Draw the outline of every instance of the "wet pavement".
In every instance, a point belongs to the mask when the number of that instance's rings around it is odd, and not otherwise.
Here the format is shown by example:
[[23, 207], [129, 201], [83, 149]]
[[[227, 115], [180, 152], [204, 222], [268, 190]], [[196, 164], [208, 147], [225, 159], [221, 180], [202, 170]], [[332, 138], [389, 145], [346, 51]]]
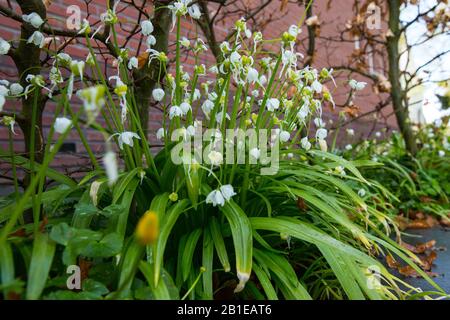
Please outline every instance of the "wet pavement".
[[[434, 227], [436, 228], [407, 230], [405, 235], [402, 237], [404, 241], [410, 244], [415, 244], [424, 243], [431, 240], [436, 240], [437, 257], [433, 264], [432, 271], [438, 275], [432, 279], [447, 293], [450, 293], [450, 229], [441, 227]], [[399, 278], [412, 285], [415, 287], [419, 287], [424, 291], [436, 291], [424, 278], [408, 278], [400, 275]]]

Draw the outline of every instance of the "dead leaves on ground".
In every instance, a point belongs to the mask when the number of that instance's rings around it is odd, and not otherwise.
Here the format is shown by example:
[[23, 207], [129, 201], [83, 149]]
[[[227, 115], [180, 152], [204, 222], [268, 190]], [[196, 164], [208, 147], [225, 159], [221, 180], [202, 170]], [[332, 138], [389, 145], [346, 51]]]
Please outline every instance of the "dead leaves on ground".
[[[418, 263], [422, 270], [426, 272], [429, 276], [433, 277], [437, 277], [437, 273], [431, 272], [434, 261], [437, 257], [436, 248], [436, 240], [430, 240], [430, 241], [413, 245], [407, 243], [403, 241], [399, 242], [401, 246], [416, 254], [419, 259], [419, 263]], [[396, 269], [400, 274], [406, 277], [411, 277], [416, 278], [421, 277], [414, 268], [408, 265], [402, 266], [390, 253], [386, 257], [386, 263], [390, 269]]]

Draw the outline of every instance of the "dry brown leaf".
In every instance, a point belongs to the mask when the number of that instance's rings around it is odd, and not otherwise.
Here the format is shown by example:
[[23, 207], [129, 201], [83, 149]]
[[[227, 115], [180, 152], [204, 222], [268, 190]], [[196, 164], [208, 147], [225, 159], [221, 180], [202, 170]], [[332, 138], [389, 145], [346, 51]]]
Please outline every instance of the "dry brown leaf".
[[392, 255], [388, 254], [386, 257], [386, 261], [388, 266], [393, 269], [396, 269], [400, 267], [400, 265], [395, 259]]

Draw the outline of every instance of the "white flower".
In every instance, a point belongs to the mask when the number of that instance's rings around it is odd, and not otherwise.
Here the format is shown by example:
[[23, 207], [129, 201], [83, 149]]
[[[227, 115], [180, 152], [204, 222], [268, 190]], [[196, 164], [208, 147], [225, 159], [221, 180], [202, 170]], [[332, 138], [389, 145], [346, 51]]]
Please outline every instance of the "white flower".
[[194, 91], [192, 95], [192, 99], [193, 101], [197, 101], [201, 96], [200, 90], [196, 88], [195, 90], [194, 88]]
[[279, 108], [280, 103], [278, 99], [274, 98], [270, 98], [267, 102], [267, 107], [268, 111], [272, 112], [277, 109]]
[[[10, 131], [15, 135], [16, 135], [16, 133], [14, 129], [15, 121], [16, 120], [12, 117], [8, 116], [4, 116], [2, 117], [4, 118], [0, 119], [0, 123], [3, 122], [5, 126], [9, 126], [10, 127]], [[1, 107], [0, 110], [1, 112]]]
[[311, 143], [309, 141], [308, 137], [305, 137], [301, 139], [301, 144], [302, 148], [303, 148], [308, 151], [309, 150], [311, 149]]
[[241, 61], [241, 55], [236, 51], [234, 51], [230, 56], [230, 62], [234, 65], [235, 65], [239, 62]]
[[152, 95], [154, 100], [159, 102], [162, 101], [165, 95], [165, 93], [163, 89], [159, 88], [156, 88], [152, 91]]
[[185, 115], [191, 110], [191, 106], [190, 104], [186, 102], [182, 102], [180, 105], [180, 109], [181, 109], [183, 115]]
[[199, 19], [201, 16], [201, 14], [199, 6], [196, 4], [194, 4], [189, 7], [188, 8], [188, 12], [190, 16], [194, 19]]
[[321, 128], [325, 126], [325, 125], [324, 121], [320, 118], [315, 118], [314, 121], [315, 126], [319, 128]]
[[39, 48], [43, 48], [43, 47], [45, 43], [45, 39], [44, 35], [40, 32], [39, 31], [35, 31], [29, 38], [27, 41], [27, 43], [31, 43], [39, 47]]
[[153, 35], [149, 35], [147, 38], [146, 43], [146, 45], [150, 48], [156, 44], [156, 39]]
[[17, 96], [23, 93], [24, 89], [19, 83], [13, 83], [10, 87], [10, 94], [13, 96]]
[[206, 115], [210, 115], [209, 114], [212, 110], [214, 107], [214, 103], [210, 100], [208, 99], [204, 101], [201, 107], [203, 111]]
[[59, 117], [55, 119], [54, 128], [54, 129], [57, 133], [62, 134], [68, 130], [72, 126], [72, 122], [70, 119], [63, 117]]
[[22, 19], [26, 22], [30, 24], [35, 28], [38, 29], [44, 22], [44, 20], [35, 12], [30, 13], [32, 14], [24, 15], [23, 14]]
[[235, 195], [237, 194], [235, 193], [232, 185], [228, 184], [229, 185], [224, 185], [220, 187], [220, 191], [222, 194], [225, 200], [228, 201]]
[[[222, 123], [223, 119], [223, 112], [221, 111], [222, 112], [218, 112], [216, 115], [216, 122], [220, 124]], [[230, 117], [228, 113], [226, 113], [225, 116], [226, 119], [230, 120]]]
[[128, 68], [129, 70], [136, 69], [138, 68], [139, 62], [138, 64], [138, 59], [135, 57], [131, 57], [128, 63]]
[[231, 48], [229, 42], [225, 41], [220, 44], [220, 46], [221, 52], [225, 54], [229, 53], [231, 50]]
[[184, 48], [189, 48], [190, 46], [190, 40], [185, 37], [182, 37], [180, 41], [181, 46], [186, 47]]
[[366, 194], [366, 193], [365, 189], [362, 188], [358, 190], [358, 194], [360, 197], [364, 197]]
[[260, 149], [256, 148], [254, 148], [249, 151], [250, 156], [251, 156], [257, 160], [260, 158], [261, 153]]
[[159, 128], [156, 133], [156, 136], [158, 140], [163, 140], [161, 139], [165, 137], [165, 132], [164, 128]]
[[304, 103], [297, 114], [297, 117], [302, 121], [304, 121], [308, 115], [310, 110], [309, 107], [309, 103]]
[[381, 133], [377, 131], [375, 134], [375, 135], [377, 138], [381, 137]]
[[118, 134], [119, 136], [118, 141], [120, 149], [124, 150], [123, 149], [123, 144], [125, 144], [133, 148], [134, 144], [133, 138], [140, 139], [139, 135], [133, 132], [126, 131]]
[[353, 79], [349, 81], [349, 84], [352, 89], [355, 90], [359, 91], [364, 89], [367, 84], [366, 82], [359, 82]]
[[6, 100], [4, 96], [0, 95], [0, 112], [2, 111], [4, 106], [6, 102]]
[[152, 22], [149, 20], [145, 20], [140, 23], [142, 34], [145, 36], [149, 36], [154, 30], [154, 28]]
[[217, 165], [215, 166], [222, 164], [223, 160], [223, 156], [222, 153], [213, 150], [208, 154], [208, 158], [210, 161], [212, 165]]
[[315, 92], [320, 93], [322, 92], [323, 86], [319, 81], [315, 80], [311, 85], [311, 87]]
[[206, 199], [206, 203], [209, 204], [209, 203], [213, 204], [214, 207], [218, 205], [223, 206], [224, 206], [225, 202], [225, 200], [222, 193], [218, 190], [215, 190], [208, 194], [208, 195]]
[[345, 176], [346, 174], [345, 170], [343, 166], [337, 166], [335, 169], [335, 173], [336, 173], [342, 176]]
[[289, 141], [290, 137], [290, 133], [287, 131], [281, 131], [280, 134], [280, 140], [281, 142], [285, 142]]
[[261, 86], [264, 86], [267, 82], [267, 77], [265, 75], [261, 75], [259, 79], [259, 84], [260, 82]]
[[353, 149], [352, 145], [351, 144], [347, 144], [345, 147], [346, 150], [349, 151]]
[[3, 96], [7, 96], [9, 92], [8, 88], [6, 86], [0, 85], [0, 95]]
[[9, 51], [11, 47], [11, 45], [6, 41], [2, 38], [0, 38], [0, 55], [6, 55]]
[[441, 150], [440, 149], [438, 153], [439, 157], [444, 157], [445, 155], [445, 151]]
[[301, 30], [297, 25], [291, 25], [288, 30], [289, 35], [293, 36], [293, 37], [297, 38], [298, 34], [302, 31]]
[[319, 128], [316, 132], [316, 138], [320, 140], [324, 140], [326, 138], [328, 133], [326, 129], [324, 128]]
[[347, 135], [352, 136], [354, 136], [355, 132], [354, 133], [354, 129], [348, 128], [347, 130], [346, 128]]
[[172, 106], [169, 111], [169, 118], [172, 119], [175, 117], [180, 117], [183, 113], [180, 107], [178, 106]]
[[110, 186], [114, 184], [117, 181], [118, 177], [118, 166], [116, 156], [114, 152], [113, 151], [109, 151], [107, 152], [106, 152], [103, 158], [103, 162], [106, 172], [108, 179], [108, 183]]
[[253, 84], [257, 81], [258, 81], [258, 71], [255, 69], [251, 67], [248, 68], [247, 79], [246, 77], [247, 82]]

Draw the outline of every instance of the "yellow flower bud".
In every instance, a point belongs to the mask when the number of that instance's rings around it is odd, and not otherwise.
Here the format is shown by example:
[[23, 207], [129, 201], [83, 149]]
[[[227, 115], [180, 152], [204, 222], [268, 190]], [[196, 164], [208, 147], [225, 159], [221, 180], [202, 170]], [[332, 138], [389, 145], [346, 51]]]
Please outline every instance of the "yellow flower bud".
[[155, 243], [158, 237], [159, 233], [159, 226], [158, 215], [153, 211], [149, 210], [142, 216], [137, 225], [136, 230], [136, 236], [139, 242], [143, 244], [143, 245], [147, 245]]
[[175, 192], [174, 192], [169, 195], [169, 199], [173, 202], [176, 202], [178, 199], [178, 194]]

